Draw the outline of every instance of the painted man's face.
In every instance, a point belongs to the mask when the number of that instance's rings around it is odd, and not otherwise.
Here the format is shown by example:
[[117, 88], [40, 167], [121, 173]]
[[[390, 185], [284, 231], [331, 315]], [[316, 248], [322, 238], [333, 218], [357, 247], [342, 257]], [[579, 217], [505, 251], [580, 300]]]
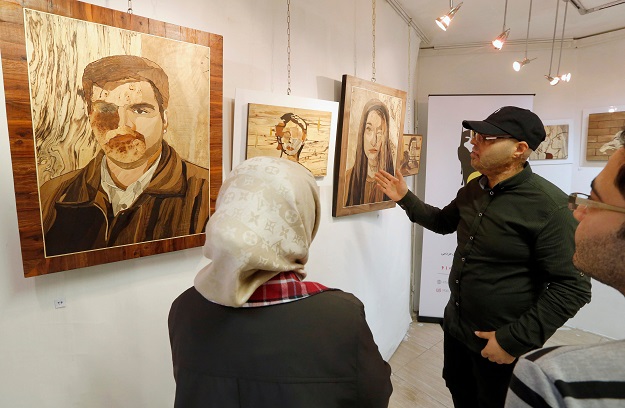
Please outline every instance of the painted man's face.
[[109, 83], [103, 88], [94, 85], [91, 105], [90, 120], [94, 135], [108, 158], [121, 167], [130, 168], [139, 167], [160, 151], [163, 133], [167, 126], [166, 116], [161, 117], [157, 101], [152, 86], [146, 81], [125, 83]]
[[370, 111], [366, 121], [366, 125], [364, 133], [364, 151], [369, 161], [377, 160], [382, 144], [384, 138], [386, 134], [386, 124], [384, 120], [377, 111]]
[[292, 122], [288, 122], [282, 129], [282, 132], [278, 136], [280, 139], [282, 145], [282, 149], [284, 153], [290, 156], [295, 156], [303, 144], [305, 139], [305, 135], [303, 131], [300, 126]]

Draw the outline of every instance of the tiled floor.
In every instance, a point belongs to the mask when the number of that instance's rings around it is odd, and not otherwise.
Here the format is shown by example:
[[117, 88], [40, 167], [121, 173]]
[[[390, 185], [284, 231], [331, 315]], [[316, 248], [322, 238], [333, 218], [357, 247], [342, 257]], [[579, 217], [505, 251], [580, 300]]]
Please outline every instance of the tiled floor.
[[[404, 339], [389, 361], [393, 371], [392, 380], [394, 390], [390, 400], [389, 408], [441, 408], [446, 407], [453, 408], [452, 399], [441, 376], [443, 356], [443, 333], [439, 324], [412, 322]], [[547, 342], [546, 346], [569, 344], [590, 344], [609, 340], [598, 335], [564, 327], [557, 331], [551, 339]]]

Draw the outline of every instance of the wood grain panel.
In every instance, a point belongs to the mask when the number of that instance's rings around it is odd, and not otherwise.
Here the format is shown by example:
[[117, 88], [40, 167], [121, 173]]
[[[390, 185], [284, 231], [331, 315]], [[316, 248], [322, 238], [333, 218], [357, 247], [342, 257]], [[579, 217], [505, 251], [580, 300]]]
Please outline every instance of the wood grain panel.
[[185, 249], [204, 245], [205, 233], [90, 251], [45, 258], [41, 215], [39, 205], [39, 189], [35, 139], [29, 83], [24, 16], [24, 9], [29, 9], [160, 37], [210, 47], [209, 155], [210, 159], [210, 214], [214, 212], [215, 201], [222, 182], [223, 76], [223, 40], [222, 36], [105, 8], [73, 0], [0, 0], [0, 42], [6, 101], [7, 116], [22, 255], [24, 271], [24, 276], [28, 277]]
[[223, 119], [223, 37], [219, 35], [209, 34], [209, 46], [211, 50], [210, 84], [211, 90], [210, 99], [211, 97], [210, 108], [211, 126], [210, 130], [211, 136], [210, 162], [211, 166], [210, 194], [211, 204], [211, 214], [215, 209], [216, 199], [221, 186], [223, 141], [222, 137]]

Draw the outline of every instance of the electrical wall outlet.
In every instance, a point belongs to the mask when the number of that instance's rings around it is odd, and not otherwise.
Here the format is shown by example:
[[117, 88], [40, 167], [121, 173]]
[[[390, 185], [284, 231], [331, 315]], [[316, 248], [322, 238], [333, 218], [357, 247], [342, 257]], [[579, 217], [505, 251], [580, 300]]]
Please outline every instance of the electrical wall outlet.
[[66, 306], [66, 302], [65, 298], [58, 298], [54, 300], [54, 306], [56, 309], [61, 308], [65, 308]]

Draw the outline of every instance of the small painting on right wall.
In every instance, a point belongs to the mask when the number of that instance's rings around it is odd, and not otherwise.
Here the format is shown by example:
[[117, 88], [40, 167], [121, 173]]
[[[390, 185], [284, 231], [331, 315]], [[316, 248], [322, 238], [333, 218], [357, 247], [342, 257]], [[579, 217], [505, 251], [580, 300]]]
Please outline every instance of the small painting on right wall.
[[569, 124], [555, 124], [553, 125], [545, 125], [546, 138], [530, 155], [529, 160], [566, 160], [569, 156], [568, 152], [569, 140]]
[[622, 145], [625, 139], [625, 135], [623, 131], [625, 128], [625, 112], [621, 111], [612, 112], [592, 113], [588, 115], [588, 128], [586, 146], [586, 161], [607, 161], [612, 154]]

